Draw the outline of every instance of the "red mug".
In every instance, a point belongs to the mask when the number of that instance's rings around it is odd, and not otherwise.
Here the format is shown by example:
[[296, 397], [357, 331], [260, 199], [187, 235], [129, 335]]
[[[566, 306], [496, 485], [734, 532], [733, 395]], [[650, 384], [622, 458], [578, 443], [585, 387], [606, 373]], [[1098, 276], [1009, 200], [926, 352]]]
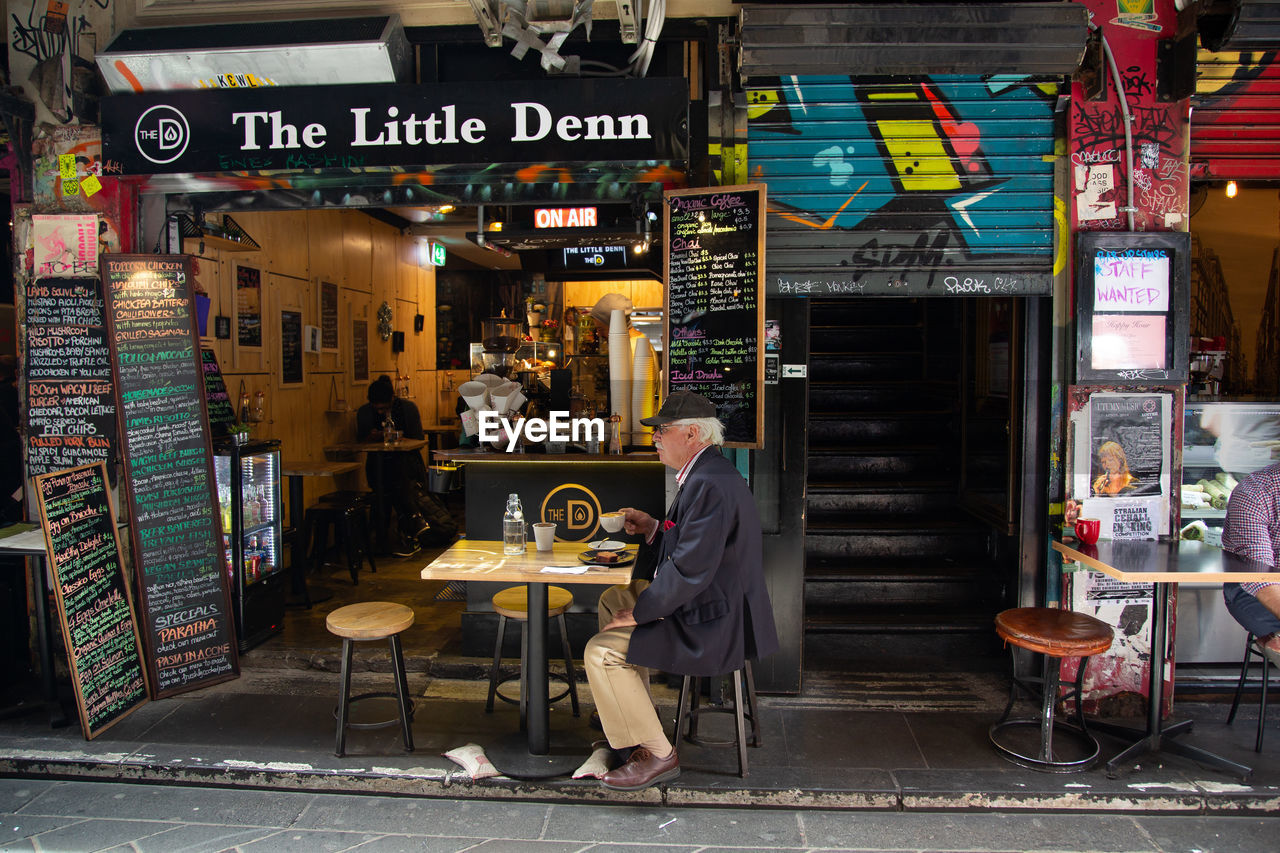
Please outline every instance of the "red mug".
[[1082, 542], [1092, 545], [1097, 543], [1100, 533], [1100, 519], [1094, 518], [1078, 518], [1074, 525], [1077, 538]]

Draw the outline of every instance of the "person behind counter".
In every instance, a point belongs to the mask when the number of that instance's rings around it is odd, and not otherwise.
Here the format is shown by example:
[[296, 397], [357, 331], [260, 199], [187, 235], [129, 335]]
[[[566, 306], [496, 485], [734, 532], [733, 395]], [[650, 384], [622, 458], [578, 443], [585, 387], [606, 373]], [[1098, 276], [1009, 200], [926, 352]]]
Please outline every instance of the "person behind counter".
[[649, 667], [680, 675], [715, 676], [730, 673], [746, 659], [767, 657], [779, 647], [762, 566], [762, 533], [754, 498], [740, 472], [718, 451], [724, 435], [713, 404], [701, 395], [675, 391], [663, 403], [658, 413], [640, 422], [653, 428], [654, 445], [661, 461], [677, 472], [677, 494], [662, 523], [641, 509], [623, 508], [625, 532], [645, 536], [631, 584], [611, 587], [600, 597], [601, 629], [588, 643], [583, 658], [602, 727], [612, 749], [635, 747], [626, 763], [602, 776], [604, 786], [634, 792], [677, 777], [680, 771], [677, 752], [666, 736], [649, 693]]
[[[1280, 462], [1247, 475], [1234, 489], [1228, 502], [1222, 537], [1223, 549], [1272, 566], [1280, 565]], [[1257, 638], [1263, 652], [1273, 664], [1280, 666], [1280, 580], [1275, 582], [1227, 583], [1223, 584], [1223, 597], [1228, 610], [1239, 623]]]
[[[394, 464], [379, 465], [372, 454], [366, 455], [366, 474], [371, 488], [383, 494], [383, 506], [395, 511], [400, 541], [393, 546], [393, 555], [401, 557], [411, 556], [422, 547], [447, 541], [456, 533], [456, 525], [448, 513], [427, 490], [428, 476], [420, 452], [399, 452]], [[396, 430], [407, 439], [421, 439], [425, 436], [419, 411], [412, 401], [396, 396], [391, 378], [384, 374], [369, 384], [368, 401], [358, 409], [356, 418], [357, 440], [361, 442], [379, 442], [384, 440], [384, 427]], [[390, 519], [385, 517], [374, 521], [385, 529], [389, 527]], [[379, 482], [379, 475], [385, 477], [385, 482]]]

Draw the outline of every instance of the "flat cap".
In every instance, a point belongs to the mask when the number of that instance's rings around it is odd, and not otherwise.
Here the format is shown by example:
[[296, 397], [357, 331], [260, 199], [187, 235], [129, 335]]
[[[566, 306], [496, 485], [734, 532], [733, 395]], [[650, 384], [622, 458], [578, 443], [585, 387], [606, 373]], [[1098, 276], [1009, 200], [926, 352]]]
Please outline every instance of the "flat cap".
[[657, 426], [680, 420], [718, 417], [714, 404], [704, 397], [696, 393], [679, 391], [671, 393], [663, 402], [657, 414], [640, 420], [642, 424], [648, 426]]

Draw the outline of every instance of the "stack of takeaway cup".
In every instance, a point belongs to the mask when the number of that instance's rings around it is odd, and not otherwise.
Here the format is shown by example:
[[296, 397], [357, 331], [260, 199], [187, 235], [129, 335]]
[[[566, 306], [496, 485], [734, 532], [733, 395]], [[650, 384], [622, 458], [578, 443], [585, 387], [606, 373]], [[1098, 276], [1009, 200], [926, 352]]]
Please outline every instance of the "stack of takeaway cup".
[[[458, 387], [459, 395], [469, 408], [460, 415], [465, 435], [476, 436], [480, 428], [480, 413], [493, 412], [502, 417], [509, 417], [512, 413], [517, 412], [527, 399], [521, 390], [519, 383], [502, 379], [493, 374], [478, 375], [474, 380], [462, 384]], [[504, 447], [509, 440], [509, 434], [502, 428], [500, 441]]]
[[656, 412], [655, 398], [657, 374], [654, 350], [647, 337], [637, 337], [635, 345], [632, 370], [631, 425], [633, 444], [649, 443], [648, 432], [640, 422], [641, 418], [652, 417]]
[[630, 337], [626, 312], [622, 309], [613, 309], [611, 313], [608, 342], [609, 354], [610, 398], [613, 408], [612, 414], [620, 415], [621, 439], [622, 445], [631, 444], [631, 394], [632, 366]]

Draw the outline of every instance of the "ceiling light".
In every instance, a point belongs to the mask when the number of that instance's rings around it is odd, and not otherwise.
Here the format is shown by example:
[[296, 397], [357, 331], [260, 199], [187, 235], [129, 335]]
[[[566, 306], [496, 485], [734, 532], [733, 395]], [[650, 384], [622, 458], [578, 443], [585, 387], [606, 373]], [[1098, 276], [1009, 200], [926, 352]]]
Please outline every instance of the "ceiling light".
[[1238, 193], [1238, 188], [1237, 183], [1233, 180], [1227, 182], [1225, 190], [1225, 193], [1228, 198], [1235, 198]]

